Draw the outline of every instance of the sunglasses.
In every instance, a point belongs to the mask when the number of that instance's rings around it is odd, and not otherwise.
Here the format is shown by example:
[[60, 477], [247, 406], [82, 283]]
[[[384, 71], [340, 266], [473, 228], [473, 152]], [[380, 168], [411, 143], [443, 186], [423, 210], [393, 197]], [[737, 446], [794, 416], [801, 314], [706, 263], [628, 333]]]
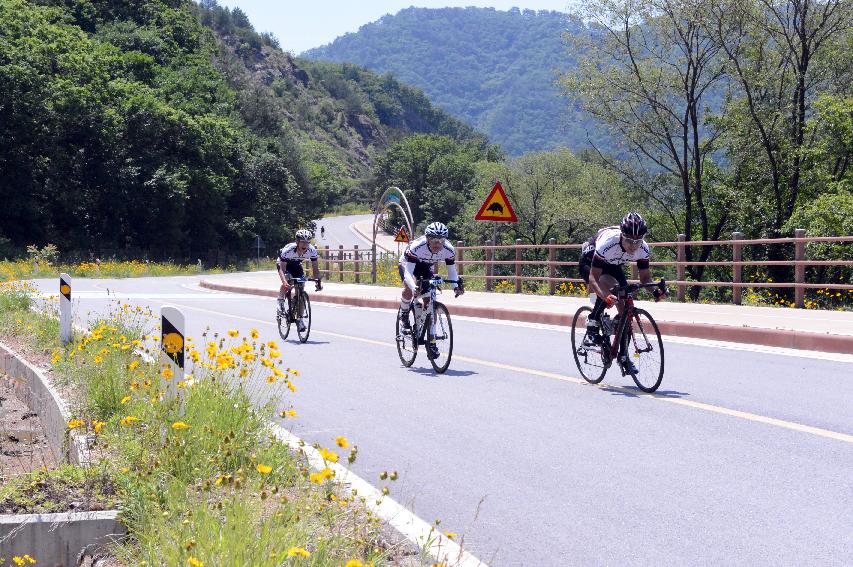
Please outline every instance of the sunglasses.
[[623, 234], [622, 237], [626, 242], [632, 245], [640, 245], [644, 240], [644, 238], [633, 239], [628, 237]]
[[445, 241], [445, 238], [439, 237], [428, 237], [427, 239], [430, 244], [440, 243], [443, 245]]

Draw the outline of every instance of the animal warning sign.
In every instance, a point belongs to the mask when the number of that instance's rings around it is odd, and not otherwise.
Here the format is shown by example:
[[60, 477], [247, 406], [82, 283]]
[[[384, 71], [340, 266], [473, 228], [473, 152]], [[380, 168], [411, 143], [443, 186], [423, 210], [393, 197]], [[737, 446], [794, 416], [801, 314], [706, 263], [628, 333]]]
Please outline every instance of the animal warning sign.
[[482, 221], [491, 221], [514, 222], [519, 221], [500, 182], [497, 181], [475, 217], [475, 220]]
[[394, 241], [397, 242], [408, 243], [410, 240], [409, 235], [405, 227], [406, 226], [401, 226], [397, 232]]

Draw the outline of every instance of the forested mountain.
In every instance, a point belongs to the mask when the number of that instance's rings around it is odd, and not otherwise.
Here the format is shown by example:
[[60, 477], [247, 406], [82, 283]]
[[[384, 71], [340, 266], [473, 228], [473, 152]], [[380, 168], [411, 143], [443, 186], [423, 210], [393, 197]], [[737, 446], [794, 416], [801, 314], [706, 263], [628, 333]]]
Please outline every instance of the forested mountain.
[[563, 146], [575, 150], [588, 146], [587, 136], [600, 141], [596, 128], [587, 116], [573, 110], [556, 85], [557, 73], [575, 66], [575, 55], [565, 46], [562, 35], [589, 34], [580, 21], [558, 12], [511, 9], [503, 12], [492, 8], [457, 8], [429, 9], [412, 7], [363, 26], [355, 33], [346, 34], [328, 45], [307, 51], [303, 56], [315, 59], [354, 63], [382, 73], [390, 72], [402, 81], [423, 89], [435, 105], [466, 121], [512, 155]]
[[248, 249], [255, 234], [275, 245], [352, 189], [372, 168], [375, 156], [395, 141], [411, 133], [437, 133], [485, 146], [485, 138], [431, 105], [422, 92], [354, 66], [294, 60], [279, 49], [273, 37], [256, 33], [243, 12], [218, 6], [215, 1], [155, 0], [128, 2], [89, 0], [0, 0], [0, 140], [0, 201], [5, 205], [0, 221], [0, 257], [16, 255], [28, 244], [55, 243], [63, 253], [100, 254], [219, 261]]

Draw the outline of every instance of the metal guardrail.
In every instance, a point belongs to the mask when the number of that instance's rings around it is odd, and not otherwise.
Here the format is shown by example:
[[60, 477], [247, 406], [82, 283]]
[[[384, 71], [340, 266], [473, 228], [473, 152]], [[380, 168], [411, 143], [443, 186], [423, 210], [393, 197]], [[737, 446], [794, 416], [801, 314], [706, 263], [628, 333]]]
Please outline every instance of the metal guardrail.
[[[853, 236], [835, 237], [807, 237], [804, 230], [796, 229], [794, 237], [785, 238], [745, 239], [736, 231], [730, 240], [708, 241], [687, 241], [685, 235], [679, 235], [678, 240], [671, 242], [649, 242], [649, 247], [674, 250], [675, 261], [652, 261], [651, 267], [675, 267], [676, 279], [669, 282], [677, 287], [677, 299], [685, 302], [687, 287], [732, 287], [732, 303], [741, 304], [743, 290], [749, 288], [793, 288], [795, 306], [805, 307], [805, 289], [853, 290], [853, 283], [806, 282], [806, 266], [845, 267], [853, 266], [853, 260], [808, 259], [807, 245], [813, 243], [853, 243]], [[468, 279], [484, 279], [486, 291], [492, 291], [497, 280], [509, 280], [514, 282], [516, 293], [521, 293], [524, 281], [543, 281], [549, 283], [549, 293], [554, 294], [558, 283], [582, 283], [583, 279], [557, 276], [557, 268], [577, 265], [577, 260], [557, 260], [557, 252], [563, 250], [580, 250], [583, 244], [557, 244], [554, 238], [547, 244], [535, 245], [523, 244], [520, 239], [511, 245], [494, 245], [491, 240], [480, 246], [466, 246], [459, 240], [456, 245], [458, 271]], [[362, 276], [371, 276], [375, 284], [376, 262], [397, 258], [397, 254], [390, 252], [372, 253], [371, 249], [345, 248], [341, 245], [336, 250], [325, 247], [319, 250], [323, 265], [321, 269], [328, 280], [336, 277], [342, 282], [345, 274], [352, 274], [359, 284]], [[743, 281], [743, 269], [745, 267], [794, 266], [794, 281], [778, 282]], [[794, 245], [793, 260], [743, 260], [744, 247], [760, 245]], [[693, 281], [685, 279], [688, 266], [727, 267], [731, 269], [732, 281]], [[687, 247], [729, 247], [731, 260], [687, 261]], [[541, 266], [545, 275], [523, 275], [524, 266]], [[495, 275], [495, 266], [514, 266], [514, 274]], [[525, 253], [530, 251], [546, 252], [547, 258], [535, 259], [525, 259]], [[465, 273], [466, 267], [482, 266], [482, 273]], [[497, 254], [514, 251], [514, 258], [498, 259]], [[632, 275], [636, 280], [637, 274], [636, 266], [632, 266]], [[349, 270], [347, 264], [353, 264]]]

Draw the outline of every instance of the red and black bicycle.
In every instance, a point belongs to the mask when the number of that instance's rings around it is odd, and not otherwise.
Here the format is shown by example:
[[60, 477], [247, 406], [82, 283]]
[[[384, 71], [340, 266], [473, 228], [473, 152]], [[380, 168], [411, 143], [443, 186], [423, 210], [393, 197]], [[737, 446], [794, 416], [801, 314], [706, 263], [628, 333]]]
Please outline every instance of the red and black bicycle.
[[573, 318], [571, 338], [573, 355], [578, 368], [584, 379], [593, 384], [600, 383], [615, 359], [623, 376], [630, 374], [637, 386], [644, 392], [651, 393], [658, 389], [664, 375], [664, 347], [657, 324], [648, 312], [634, 306], [634, 295], [640, 289], [656, 287], [666, 293], [666, 282], [662, 279], [659, 283], [635, 284], [614, 287], [610, 290], [618, 299], [622, 307], [622, 316], [618, 315], [612, 319], [605, 313], [601, 315], [599, 336], [589, 336], [586, 331], [586, 318], [593, 310], [588, 306], [579, 307]]

